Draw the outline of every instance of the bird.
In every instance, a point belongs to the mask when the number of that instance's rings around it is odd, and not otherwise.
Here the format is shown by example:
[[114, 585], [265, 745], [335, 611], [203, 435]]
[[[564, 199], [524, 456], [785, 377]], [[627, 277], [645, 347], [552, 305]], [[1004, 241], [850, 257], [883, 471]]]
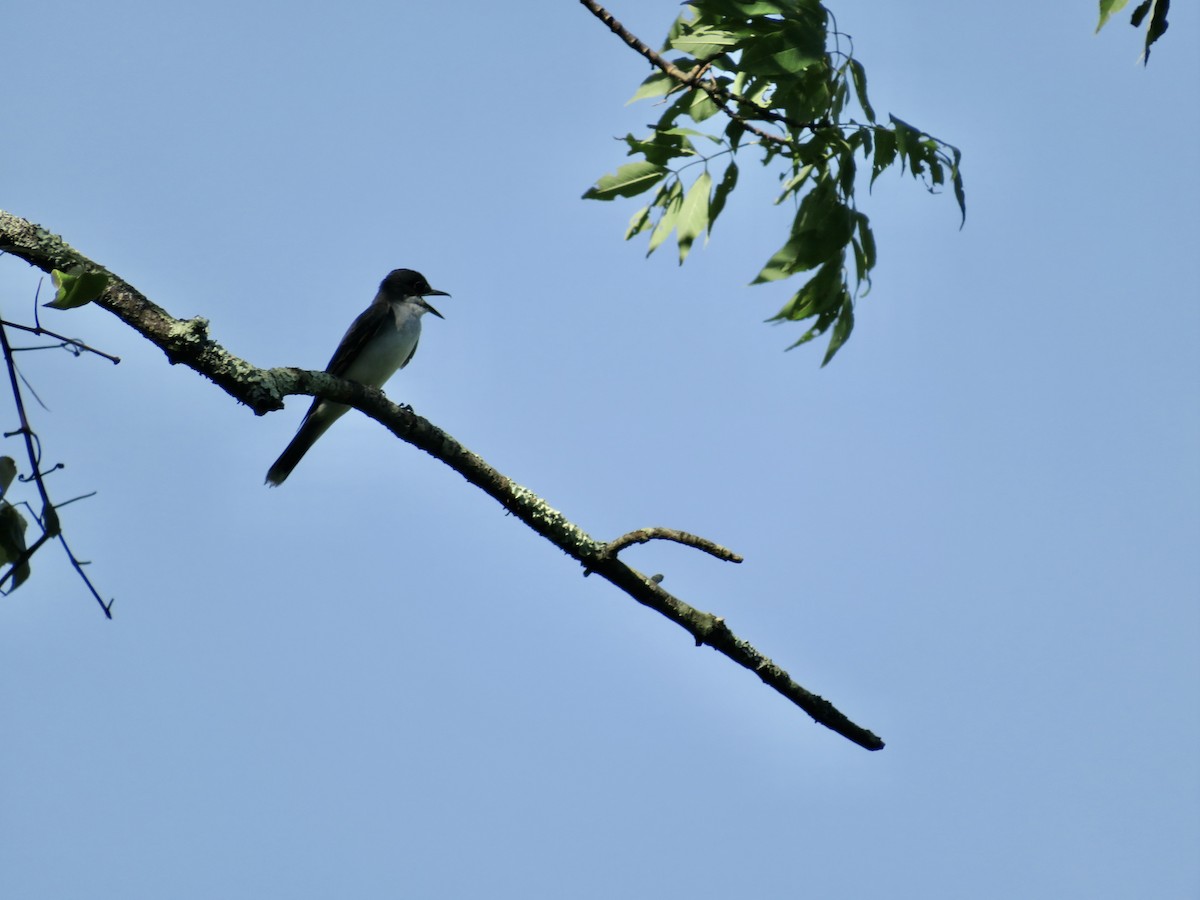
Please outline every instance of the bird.
[[[378, 389], [397, 371], [407, 365], [415, 354], [421, 331], [421, 317], [427, 312], [444, 319], [441, 313], [425, 300], [430, 296], [451, 296], [444, 291], [433, 289], [423, 275], [411, 269], [402, 268], [391, 271], [383, 280], [371, 305], [356, 318], [342, 339], [325, 369], [327, 373]], [[282, 484], [312, 446], [350, 407], [319, 398], [315, 398], [293, 439], [267, 472], [265, 483], [272, 487]]]

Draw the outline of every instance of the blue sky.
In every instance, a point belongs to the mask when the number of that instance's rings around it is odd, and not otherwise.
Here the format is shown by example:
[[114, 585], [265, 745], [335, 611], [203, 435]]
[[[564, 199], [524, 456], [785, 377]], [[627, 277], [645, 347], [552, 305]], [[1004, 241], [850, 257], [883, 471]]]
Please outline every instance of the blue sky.
[[[870, 754], [818, 726], [751, 676], [577, 567], [448, 470], [356, 415], [343, 418], [278, 491], [262, 487], [263, 472], [295, 430], [304, 402], [258, 419], [94, 307], [42, 319], [124, 358], [120, 366], [48, 353], [23, 355], [21, 368], [51, 411], [31, 412], [48, 456], [68, 463], [51, 481], [55, 497], [100, 492], [63, 510], [64, 528], [117, 615], [108, 623], [54, 548], [35, 558], [34, 579], [0, 604], [0, 893], [7, 897], [612, 897], [1183, 898], [1200, 891], [1200, 656], [1200, 364], [1197, 10], [1180, 3], [1146, 70], [1136, 65], [1140, 36], [1120, 21], [1093, 37], [1094, 3], [974, 5], [933, 1], [833, 6], [869, 73], [874, 104], [963, 148], [969, 221], [905, 177], [885, 176], [861, 202], [875, 226], [880, 262], [853, 339], [824, 371], [818, 347], [783, 353], [800, 331], [761, 324], [787, 297], [789, 285], [746, 286], [780, 241], [786, 210], [769, 209], [770, 177], [747, 177], [704, 248], [684, 265], [619, 239], [636, 204], [581, 202], [580, 193], [623, 160], [614, 138], [654, 118], [652, 106], [623, 106], [647, 68], [577, 3], [459, 4], [452, 13], [391, 5], [210, 4], [191, 12], [151, 3], [28, 4], [8, 10], [0, 44], [8, 70], [0, 207], [49, 227], [179, 316], [205, 315], [217, 341], [256, 364], [319, 367], [389, 268], [412, 266], [452, 295], [389, 390], [600, 538], [657, 523], [706, 535], [746, 555], [737, 567], [662, 543], [629, 550], [628, 560], [698, 607], [724, 615], [735, 630], [889, 744]], [[3, 315], [27, 322], [38, 273], [0, 258]], [[637, 34], [657, 45], [677, 6], [644, 2], [610, 7]]]

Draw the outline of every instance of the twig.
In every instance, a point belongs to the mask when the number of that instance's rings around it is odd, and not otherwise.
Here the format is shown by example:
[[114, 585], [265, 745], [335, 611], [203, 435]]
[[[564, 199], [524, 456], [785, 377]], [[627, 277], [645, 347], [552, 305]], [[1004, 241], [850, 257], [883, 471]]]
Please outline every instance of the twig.
[[661, 527], [649, 527], [632, 531], [609, 543], [607, 547], [608, 553], [614, 557], [624, 548], [634, 543], [646, 543], [654, 539], [669, 540], [697, 548], [719, 559], [735, 563], [743, 562], [742, 556], [705, 538], [685, 532]]
[[503, 475], [442, 430], [410, 410], [390, 402], [380, 391], [321, 372], [289, 368], [261, 369], [233, 355], [208, 337], [206, 320], [176, 320], [127, 283], [69, 246], [60, 237], [16, 216], [0, 211], [0, 248], [46, 271], [76, 267], [109, 274], [109, 285], [94, 303], [109, 311], [163, 351], [172, 363], [182, 363], [205, 377], [260, 415], [281, 408], [286, 395], [303, 394], [350, 405], [383, 425], [394, 435], [433, 456], [500, 503], [505, 509], [587, 568], [614, 584], [639, 603], [653, 609], [689, 632], [698, 645], [706, 644], [753, 673], [820, 723], [866, 749], [879, 750], [885, 745], [879, 737], [851, 721], [832, 704], [798, 684], [779, 666], [730, 631], [722, 618], [700, 611], [662, 589], [652, 580], [609, 555], [607, 543], [596, 540], [532, 492]]
[[70, 562], [92, 595], [100, 606], [108, 619], [112, 620], [112, 607], [115, 600], [111, 600], [106, 604], [83, 569], [84, 562], [77, 558], [67, 543], [64, 535], [60, 532], [57, 536], [68, 557]]
[[62, 501], [55, 504], [55, 509], [60, 509], [70, 504], [81, 500], [88, 499], [97, 495], [97, 491], [90, 491], [90, 492], [74, 497], [68, 500]]
[[48, 336], [62, 342], [57, 345], [47, 345], [40, 347], [29, 347], [13, 348], [15, 352], [33, 350], [62, 348], [67, 349], [77, 356], [82, 352], [89, 352], [117, 364], [122, 360], [118, 357], [92, 347], [78, 339], [65, 336], [41, 327], [40, 324], [36, 326], [27, 326], [1, 319], [0, 325], [34, 334], [40, 336]]
[[50, 516], [53, 509], [42, 478], [40, 467], [40, 453], [35, 451], [35, 438], [28, 421], [22, 396], [18, 383], [18, 376], [4, 321], [0, 318], [0, 344], [9, 376], [15, 405], [18, 415], [20, 426], [17, 432], [13, 432], [6, 435], [21, 434], [25, 443], [33, 477], [43, 504], [43, 515]]
[[[35, 483], [42, 502], [42, 513], [35, 516], [43, 533], [34, 544], [27, 548], [0, 578], [0, 589], [11, 578], [15, 580], [16, 572], [51, 538], [57, 537], [66, 551], [71, 563], [108, 618], [112, 620], [111, 603], [105, 604], [92, 583], [82, 569], [82, 564], [72, 552], [62, 533], [55, 505], [51, 501], [45, 486], [41, 461], [40, 443], [30, 425], [17, 379], [25, 380], [17, 371], [7, 333], [7, 327], [17, 327], [27, 331], [35, 330], [24, 326], [16, 326], [0, 318], [0, 343], [9, 377], [20, 426], [16, 432], [6, 433], [6, 437], [21, 434], [24, 440], [31, 469], [30, 477]], [[96, 354], [111, 359], [116, 363], [117, 359], [99, 351], [91, 350]], [[74, 344], [80, 344], [72, 339], [63, 339]], [[81, 498], [75, 497], [70, 502]]]

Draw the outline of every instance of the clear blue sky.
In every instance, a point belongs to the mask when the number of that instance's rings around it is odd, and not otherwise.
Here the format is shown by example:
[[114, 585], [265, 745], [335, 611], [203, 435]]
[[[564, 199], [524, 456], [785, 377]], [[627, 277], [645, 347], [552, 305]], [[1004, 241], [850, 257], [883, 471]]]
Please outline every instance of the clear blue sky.
[[[94, 307], [42, 319], [123, 357], [122, 364], [27, 353], [21, 366], [50, 410], [32, 409], [60, 497], [100, 492], [63, 510], [64, 528], [117, 613], [108, 623], [53, 548], [35, 559], [34, 579], [0, 605], [0, 895], [13, 898], [509, 897], [1186, 898], [1200, 893], [1200, 377], [1198, 11], [1180, 2], [1147, 70], [1136, 65], [1140, 37], [1121, 20], [1094, 37], [1095, 3], [863, 3], [832, 6], [868, 71], [875, 104], [963, 148], [969, 215], [961, 232], [953, 202], [892, 175], [861, 201], [875, 224], [881, 263], [852, 341], [825, 371], [817, 348], [782, 352], [800, 332], [761, 324], [785, 300], [788, 285], [746, 286], [782, 236], [768, 177], [751, 178], [685, 268], [620, 239], [634, 203], [584, 203], [578, 195], [622, 159], [615, 137], [653, 118], [651, 106], [623, 106], [647, 68], [576, 2], [454, 6], [379, 4], [20, 4], [5, 11], [1, 207], [47, 226], [179, 316], [204, 315], [226, 348], [258, 364], [320, 367], [388, 269], [410, 265], [453, 295], [390, 390], [600, 538], [657, 523], [704, 534], [746, 555], [739, 568], [669, 545], [637, 547], [627, 557], [693, 605], [724, 615], [735, 630], [889, 744], [870, 754], [816, 725], [757, 680], [573, 564], [444, 467], [355, 415], [342, 420], [278, 491], [261, 486], [265, 469], [295, 430], [304, 402], [258, 419]], [[0, 259], [0, 299], [5, 317], [28, 321], [37, 272]], [[678, 7], [641, 0], [611, 10], [656, 45]]]

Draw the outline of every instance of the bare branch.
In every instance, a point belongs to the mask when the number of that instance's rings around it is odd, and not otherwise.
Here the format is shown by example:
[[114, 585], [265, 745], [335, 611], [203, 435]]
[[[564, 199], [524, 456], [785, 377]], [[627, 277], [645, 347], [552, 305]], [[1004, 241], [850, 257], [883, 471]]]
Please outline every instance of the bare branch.
[[[258, 414], [281, 408], [284, 395], [305, 394], [351, 405], [381, 424], [399, 438], [430, 454], [492, 497], [505, 509], [591, 571], [608, 580], [638, 602], [654, 610], [688, 631], [698, 645], [706, 644], [751, 671], [818, 722], [868, 750], [879, 750], [885, 745], [879, 737], [852, 722], [827, 701], [796, 683], [784, 670], [728, 629], [723, 618], [696, 609], [611, 555], [610, 544], [595, 539], [539, 497], [491, 467], [483, 459], [409, 408], [392, 403], [380, 391], [321, 372], [289, 368], [261, 369], [229, 353], [209, 338], [205, 320], [176, 320], [127, 283], [108, 274], [114, 279], [96, 303], [112, 312], [161, 349], [172, 363], [181, 363], [203, 375]], [[16, 216], [0, 211], [0, 248], [44, 270], [81, 265], [85, 271], [106, 271], [52, 234]]]
[[94, 303], [112, 313], [164, 352], [172, 364], [182, 362], [206, 377], [259, 415], [282, 408], [282, 395], [273, 384], [262, 381], [271, 373], [249, 364], [228, 352], [208, 336], [208, 322], [201, 318], [178, 320], [150, 301], [134, 287], [66, 244], [61, 237], [21, 218], [0, 210], [0, 252], [7, 252], [48, 273], [55, 269], [67, 271], [78, 265], [84, 271], [104, 273], [109, 279], [108, 287]]
[[582, 4], [598, 18], [629, 46], [666, 74], [677, 80], [681, 85], [697, 86], [693, 76], [672, 64], [630, 32], [609, 12], [593, 0], [581, 0]]
[[[19, 434], [23, 437], [33, 477], [43, 504], [43, 511], [48, 516], [52, 514], [53, 506], [48, 496], [42, 476], [40, 464], [40, 454], [35, 446], [36, 438], [27, 418], [23, 399], [18, 382], [18, 376], [10, 345], [7, 336], [7, 329], [0, 323], [0, 344], [11, 385], [14, 401], [20, 424], [19, 430], [5, 435]], [[54, 531], [47, 526], [47, 532]]]
[[[0, 318], [0, 344], [7, 370], [20, 425], [19, 430], [4, 436], [19, 434], [23, 437], [31, 470], [30, 478], [35, 482], [42, 501], [41, 515], [34, 514], [42, 530], [40, 537], [15, 560], [0, 580], [0, 588], [11, 578], [14, 585], [18, 585], [18, 574], [31, 557], [51, 538], [58, 538], [66, 552], [71, 563], [90, 592], [100, 605], [107, 618], [112, 619], [111, 602], [106, 604], [82, 568], [82, 564], [71, 550], [61, 530], [56, 507], [50, 499], [45, 485], [39, 441], [28, 420], [18, 380], [18, 374], [7, 334], [8, 323]], [[106, 354], [93, 351], [108, 358]], [[77, 497], [67, 503], [81, 498]]]
[[40, 326], [29, 326], [5, 320], [0, 319], [0, 325], [40, 336], [46, 336], [59, 340], [59, 344], [36, 347], [15, 347], [13, 351], [23, 351], [47, 349], [66, 349], [76, 356], [84, 352], [92, 353], [116, 364], [120, 363], [120, 358], [92, 347], [77, 338], [71, 338], [46, 329]]
[[110, 600], [106, 603], [97, 590], [90, 579], [84, 571], [83, 567], [86, 563], [77, 558], [67, 543], [64, 535], [60, 533], [57, 537], [67, 555], [70, 562], [89, 591], [101, 607], [107, 618], [111, 620], [113, 616], [111, 611], [115, 600]]
[[743, 557], [708, 539], [682, 531], [660, 527], [649, 527], [632, 531], [609, 543], [607, 552], [614, 557], [624, 548], [634, 543], [646, 543], [655, 539], [675, 541], [701, 550], [721, 560], [737, 563], [743, 562]]

